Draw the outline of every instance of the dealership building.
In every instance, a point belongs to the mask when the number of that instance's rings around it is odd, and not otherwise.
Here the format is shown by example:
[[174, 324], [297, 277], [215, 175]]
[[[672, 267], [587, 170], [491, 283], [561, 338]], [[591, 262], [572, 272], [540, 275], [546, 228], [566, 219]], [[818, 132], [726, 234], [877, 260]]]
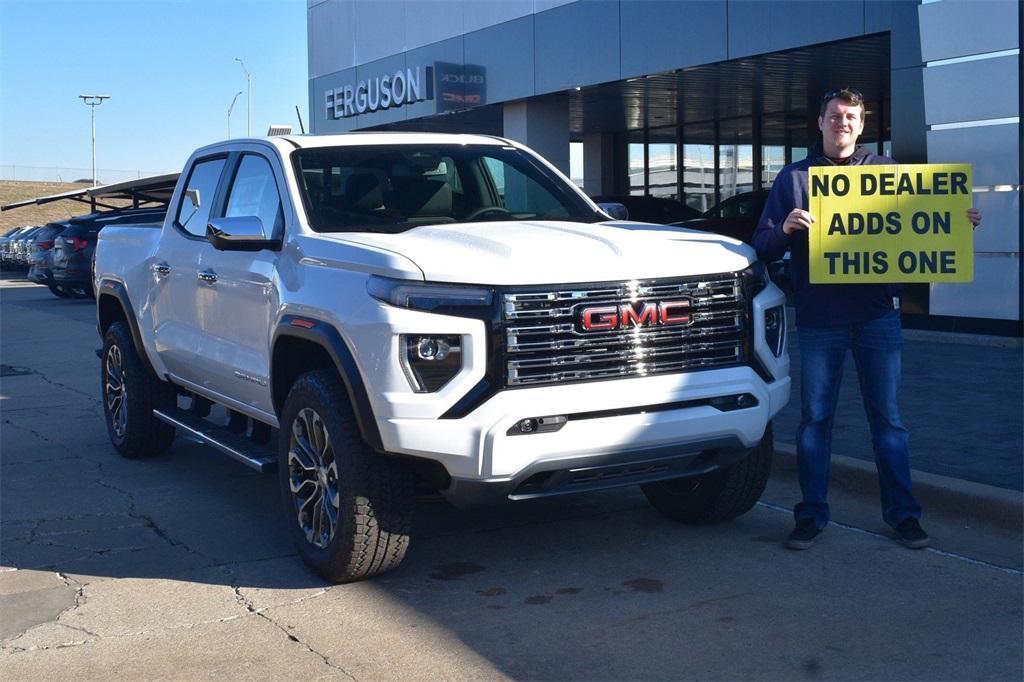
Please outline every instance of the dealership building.
[[904, 305], [908, 326], [1021, 336], [1021, 5], [1015, 0], [834, 0], [827, 2], [731, 0], [308, 0], [309, 110], [313, 134], [368, 130], [469, 132], [499, 135], [528, 144], [574, 179], [591, 196], [643, 194], [673, 198], [702, 211], [736, 194], [768, 188], [783, 165], [804, 158], [820, 137], [816, 121], [823, 92], [850, 85], [864, 93], [868, 115], [862, 143], [903, 163], [970, 163], [973, 167], [973, 204], [983, 211], [984, 224], [974, 237], [974, 281], [968, 284], [906, 285]]

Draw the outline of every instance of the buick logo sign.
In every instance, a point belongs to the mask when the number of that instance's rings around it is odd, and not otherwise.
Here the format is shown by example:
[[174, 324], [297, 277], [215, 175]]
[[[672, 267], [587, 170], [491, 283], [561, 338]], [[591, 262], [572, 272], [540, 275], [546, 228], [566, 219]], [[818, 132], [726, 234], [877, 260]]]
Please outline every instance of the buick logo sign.
[[670, 301], [584, 307], [579, 311], [577, 320], [580, 329], [585, 332], [607, 331], [666, 326], [688, 325], [692, 322], [691, 303], [688, 299]]

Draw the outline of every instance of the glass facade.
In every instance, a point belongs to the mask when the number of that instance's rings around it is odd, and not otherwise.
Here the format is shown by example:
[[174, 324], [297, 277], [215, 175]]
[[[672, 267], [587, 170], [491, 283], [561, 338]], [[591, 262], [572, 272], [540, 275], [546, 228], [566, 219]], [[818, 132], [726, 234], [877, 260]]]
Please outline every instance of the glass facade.
[[684, 203], [699, 211], [704, 212], [716, 203], [714, 125], [712, 121], [696, 124], [690, 124], [683, 127], [683, 181]]
[[675, 127], [664, 127], [650, 129], [648, 144], [648, 189], [651, 196], [675, 199], [679, 199], [677, 152], [677, 132]]
[[644, 195], [646, 191], [646, 165], [644, 137], [645, 131], [640, 130], [629, 133], [628, 148], [628, 167], [629, 195]]
[[[782, 168], [787, 164], [806, 158], [810, 148], [820, 140], [815, 118], [803, 112], [779, 112], [690, 122], [677, 126], [632, 130], [627, 133], [629, 193], [674, 198], [703, 213], [733, 196], [771, 187]], [[881, 103], [868, 102], [868, 120], [860, 141], [877, 153], [889, 154], [891, 146], [888, 122], [881, 115]]]
[[754, 178], [752, 136], [752, 120], [748, 117], [743, 118], [728, 119], [719, 121], [718, 165], [718, 193], [717, 200], [721, 201], [737, 194], [751, 191], [754, 186]]

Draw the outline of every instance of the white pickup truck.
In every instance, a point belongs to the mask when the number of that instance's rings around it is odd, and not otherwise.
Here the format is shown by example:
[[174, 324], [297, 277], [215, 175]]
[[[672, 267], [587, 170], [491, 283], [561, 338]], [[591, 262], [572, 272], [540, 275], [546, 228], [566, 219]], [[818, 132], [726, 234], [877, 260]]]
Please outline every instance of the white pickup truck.
[[750, 510], [762, 492], [771, 467], [771, 419], [788, 401], [790, 386], [783, 293], [769, 281], [750, 247], [712, 234], [611, 219], [551, 165], [517, 142], [489, 136], [406, 133], [355, 133], [346, 135], [233, 140], [200, 148], [187, 160], [161, 228], [112, 227], [101, 232], [95, 265], [105, 413], [112, 443], [126, 458], [154, 455], [166, 450], [179, 429], [262, 471], [277, 468], [287, 523], [303, 558], [318, 575], [337, 582], [366, 578], [399, 565], [406, 552], [417, 489], [435, 489], [461, 507], [639, 483], [654, 507], [676, 521], [727, 520]]

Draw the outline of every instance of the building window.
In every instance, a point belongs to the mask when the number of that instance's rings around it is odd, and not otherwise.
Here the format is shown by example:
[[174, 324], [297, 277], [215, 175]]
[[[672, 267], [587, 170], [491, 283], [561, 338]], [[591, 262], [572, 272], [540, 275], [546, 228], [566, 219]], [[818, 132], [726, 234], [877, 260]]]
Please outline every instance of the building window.
[[750, 118], [720, 120], [720, 139], [718, 152], [719, 166], [719, 201], [723, 200], [735, 195], [753, 190], [753, 163], [752, 122]]
[[581, 189], [585, 190], [584, 153], [584, 146], [582, 142], [570, 142], [570, 179]]
[[649, 134], [648, 155], [648, 186], [650, 195], [659, 197], [675, 199], [679, 198], [677, 170], [677, 162], [676, 127], [651, 129]]
[[628, 139], [628, 169], [629, 195], [644, 195], [646, 190], [645, 175], [645, 131], [641, 130], [629, 132]]
[[684, 202], [689, 206], [703, 212], [715, 205], [715, 151], [714, 128], [713, 121], [687, 125], [683, 128], [683, 192]]

